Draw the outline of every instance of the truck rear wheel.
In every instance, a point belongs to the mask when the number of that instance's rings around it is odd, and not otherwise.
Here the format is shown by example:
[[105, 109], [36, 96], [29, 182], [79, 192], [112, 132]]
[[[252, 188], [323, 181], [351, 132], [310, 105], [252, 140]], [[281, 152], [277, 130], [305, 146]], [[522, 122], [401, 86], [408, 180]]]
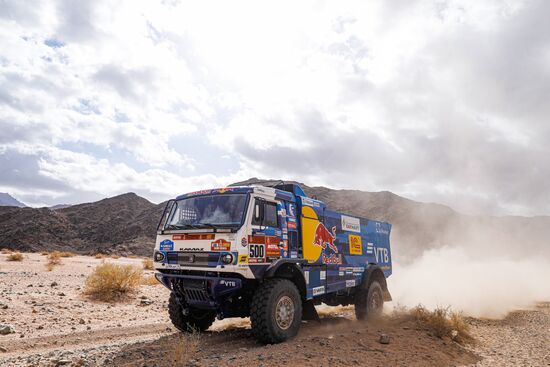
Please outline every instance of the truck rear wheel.
[[300, 327], [302, 312], [302, 304], [300, 295], [296, 286], [290, 280], [284, 279], [276, 278], [264, 281], [256, 291], [252, 299], [250, 315], [253, 335], [260, 341], [264, 343], [278, 343], [286, 340], [296, 335]]
[[381, 316], [383, 308], [383, 295], [382, 288], [378, 281], [372, 281], [367, 289], [360, 286], [355, 296], [355, 310], [356, 318], [359, 320], [369, 319], [370, 320], [378, 318]]
[[182, 306], [178, 301], [177, 297], [173, 291], [170, 295], [168, 307], [170, 319], [174, 326], [179, 330], [183, 332], [204, 331], [208, 329], [215, 320], [216, 314], [214, 311], [197, 309], [188, 306], [186, 307]]

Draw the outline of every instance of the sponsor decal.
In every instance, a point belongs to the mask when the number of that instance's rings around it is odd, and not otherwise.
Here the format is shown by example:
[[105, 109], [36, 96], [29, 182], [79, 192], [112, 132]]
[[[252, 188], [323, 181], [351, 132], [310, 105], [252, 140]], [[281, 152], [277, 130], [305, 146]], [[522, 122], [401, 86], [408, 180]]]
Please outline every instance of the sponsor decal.
[[251, 243], [249, 246], [249, 263], [261, 263], [265, 262], [266, 253], [265, 250], [265, 244], [255, 244]]
[[324, 252], [322, 255], [324, 264], [341, 264], [342, 262], [341, 256], [339, 255], [334, 254], [330, 254], [330, 256], [327, 256]]
[[346, 280], [346, 287], [354, 287], [355, 285], [355, 280]]
[[341, 220], [342, 230], [347, 231], [359, 233], [361, 232], [360, 227], [360, 222], [359, 218], [350, 217], [348, 216], [343, 215], [341, 216]]
[[225, 280], [224, 279], [220, 280], [219, 284], [228, 287], [236, 287], [236, 281], [229, 280]]
[[223, 188], [216, 190], [221, 194], [225, 194], [223, 193], [227, 192], [233, 191], [233, 188]]
[[339, 271], [339, 276], [344, 276], [344, 272], [343, 271]]
[[291, 251], [290, 256], [292, 258], [297, 258], [298, 256], [298, 252], [296, 251]]
[[349, 246], [350, 254], [353, 255], [362, 255], [362, 243], [361, 236], [357, 235], [349, 235]]
[[201, 248], [184, 248], [183, 250], [190, 252], [200, 252], [204, 250]]
[[388, 249], [384, 248], [376, 248], [375, 253], [376, 262], [378, 263], [379, 262], [388, 263], [389, 261], [389, 254]]
[[211, 243], [211, 251], [229, 251], [231, 246], [231, 244], [230, 242], [220, 238], [220, 239], [217, 240]]
[[160, 242], [160, 251], [173, 251], [174, 249], [174, 242], [168, 239], [166, 239]]
[[280, 248], [278, 244], [267, 244], [266, 247], [266, 256], [269, 257], [279, 257], [280, 255]]
[[289, 221], [287, 224], [287, 227], [290, 229], [296, 229], [297, 227], [297, 226], [296, 222]]
[[241, 264], [246, 264], [248, 261], [248, 255], [239, 255], [238, 258], [238, 263]]
[[314, 287], [312, 290], [313, 297], [314, 296], [320, 295], [325, 293], [325, 287], [323, 286], [319, 286], [321, 287]]
[[215, 236], [214, 234], [176, 234], [172, 236], [173, 241], [174, 240], [212, 240], [216, 237]]
[[246, 237], [243, 237], [241, 240], [241, 246], [246, 247], [248, 245], [248, 241]]
[[367, 248], [366, 246], [367, 252], [367, 254], [373, 254], [374, 250], [374, 246], [373, 243], [367, 243]]
[[317, 225], [314, 236], [313, 244], [321, 247], [324, 249], [329, 248], [336, 253], [338, 253], [338, 249], [334, 243], [334, 241], [336, 238], [336, 226], [332, 227], [332, 232], [329, 232], [323, 223], [319, 222]]
[[304, 197], [302, 197], [302, 203], [305, 205], [312, 207], [320, 207], [320, 203], [312, 199]]
[[296, 215], [295, 208], [294, 204], [288, 204], [288, 215], [291, 217], [295, 217]]
[[286, 250], [283, 252], [283, 256], [286, 257], [288, 256], [288, 252]]
[[320, 280], [325, 280], [326, 278], [326, 271], [320, 271]]
[[379, 233], [388, 235], [390, 231], [384, 228], [383, 229], [382, 223], [378, 222], [376, 222], [375, 229], [376, 227], [376, 232]]
[[307, 285], [308, 283], [309, 285], [309, 271], [305, 271], [304, 274], [305, 280]]
[[355, 267], [351, 270], [353, 270], [353, 272], [357, 272], [359, 273], [364, 272], [365, 269], [362, 267]]

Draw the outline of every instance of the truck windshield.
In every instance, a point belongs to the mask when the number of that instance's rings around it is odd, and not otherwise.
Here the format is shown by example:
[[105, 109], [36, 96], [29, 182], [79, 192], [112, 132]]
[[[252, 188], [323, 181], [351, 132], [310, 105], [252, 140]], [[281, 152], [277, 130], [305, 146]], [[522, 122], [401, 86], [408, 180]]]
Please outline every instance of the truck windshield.
[[165, 225], [165, 229], [190, 229], [199, 228], [238, 227], [241, 225], [245, 209], [246, 199], [246, 194], [225, 194], [221, 195], [213, 195], [193, 197], [177, 200]]

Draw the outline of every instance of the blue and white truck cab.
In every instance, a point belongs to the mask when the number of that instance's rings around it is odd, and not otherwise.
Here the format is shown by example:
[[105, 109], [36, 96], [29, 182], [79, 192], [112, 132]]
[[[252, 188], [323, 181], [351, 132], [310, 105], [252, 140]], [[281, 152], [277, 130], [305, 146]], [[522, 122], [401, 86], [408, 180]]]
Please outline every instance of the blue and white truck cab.
[[154, 258], [157, 279], [170, 290], [169, 311], [171, 321], [180, 331], [206, 330], [216, 318], [250, 317], [253, 334], [264, 343], [281, 342], [297, 334], [302, 319], [317, 318], [314, 306], [322, 302], [329, 305], [354, 305], [357, 319], [376, 317], [381, 313], [384, 301], [392, 300], [385, 281], [392, 271], [389, 237], [391, 229], [390, 224], [332, 211], [321, 201], [308, 197], [298, 185], [281, 183], [272, 187], [262, 186], [244, 186], [205, 190], [182, 195], [168, 202], [158, 227]]

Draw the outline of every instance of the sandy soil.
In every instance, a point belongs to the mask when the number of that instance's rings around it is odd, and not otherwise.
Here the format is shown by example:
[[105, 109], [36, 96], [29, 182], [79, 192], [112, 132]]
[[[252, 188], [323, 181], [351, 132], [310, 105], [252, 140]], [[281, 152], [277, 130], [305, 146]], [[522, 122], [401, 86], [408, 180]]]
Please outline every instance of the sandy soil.
[[[187, 339], [182, 339], [169, 322], [167, 315], [168, 290], [161, 286], [141, 286], [139, 292], [127, 302], [113, 305], [91, 301], [80, 294], [86, 277], [102, 260], [84, 256], [62, 259], [62, 264], [49, 273], [45, 270], [46, 258], [39, 254], [26, 254], [23, 262], [7, 262], [4, 255], [0, 255], [0, 324], [11, 324], [15, 329], [15, 333], [0, 336], [0, 366], [171, 366], [175, 365], [202, 366], [278, 366], [283, 365], [306, 366], [444, 366], [473, 365], [483, 366], [504, 365], [548, 366], [549, 308], [543, 306], [533, 311], [514, 313], [505, 320], [497, 321], [471, 319], [472, 329], [481, 342], [468, 350], [450, 340], [435, 338], [409, 321], [385, 320], [375, 325], [365, 325], [354, 320], [349, 308], [324, 309], [322, 322], [304, 322], [298, 337], [287, 343], [265, 346], [259, 344], [250, 336], [249, 323], [246, 319], [217, 321], [208, 332], [192, 338], [192, 346]], [[141, 265], [141, 259], [106, 259], [114, 263]], [[379, 344], [381, 333], [390, 336], [390, 344]]]

